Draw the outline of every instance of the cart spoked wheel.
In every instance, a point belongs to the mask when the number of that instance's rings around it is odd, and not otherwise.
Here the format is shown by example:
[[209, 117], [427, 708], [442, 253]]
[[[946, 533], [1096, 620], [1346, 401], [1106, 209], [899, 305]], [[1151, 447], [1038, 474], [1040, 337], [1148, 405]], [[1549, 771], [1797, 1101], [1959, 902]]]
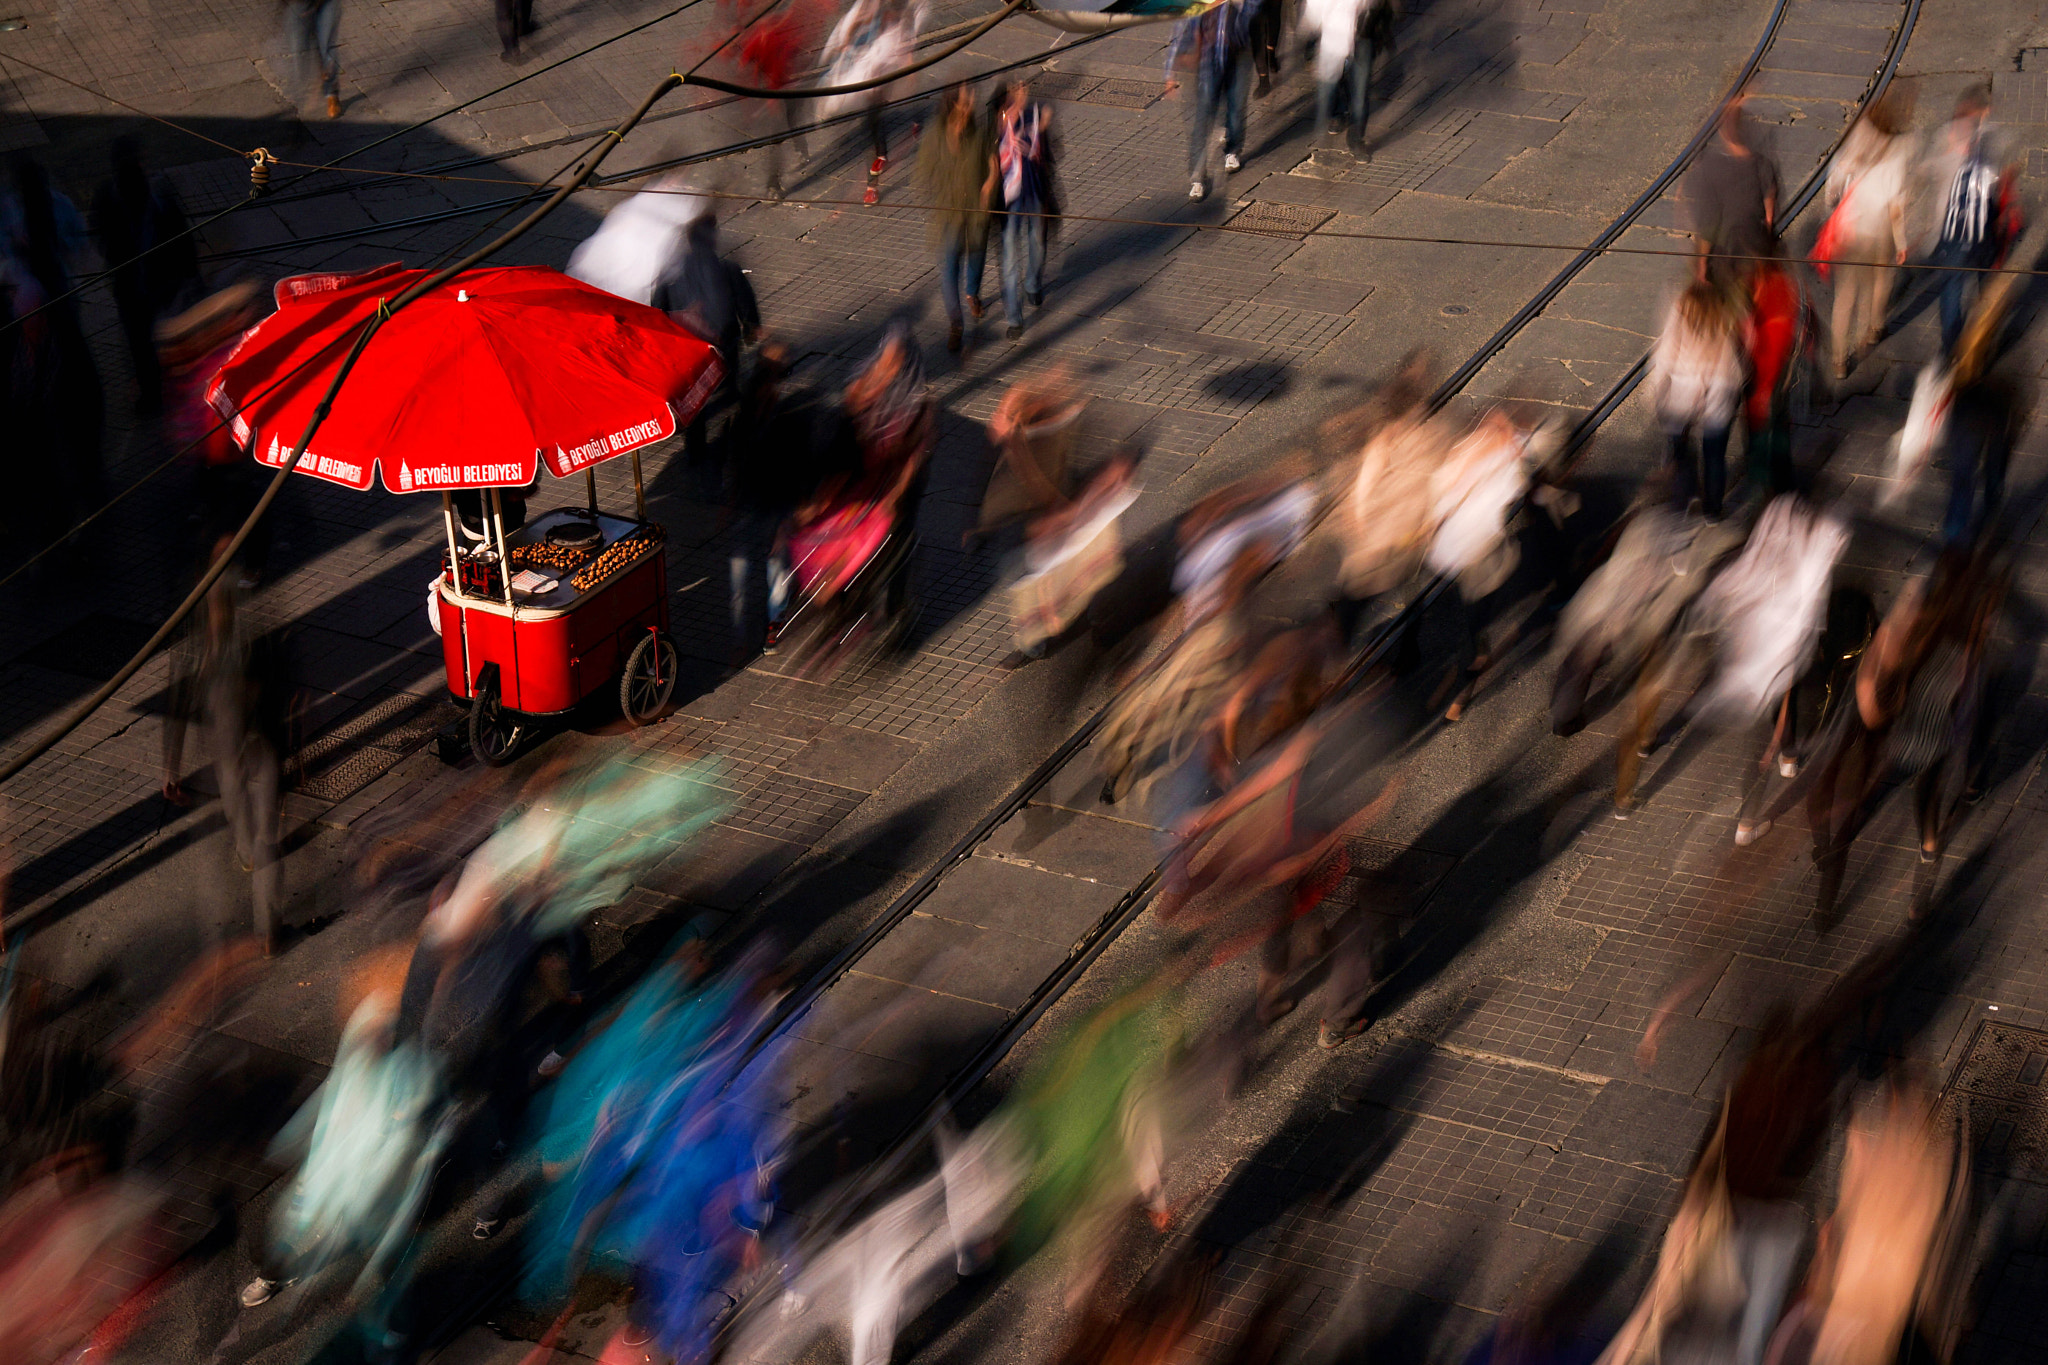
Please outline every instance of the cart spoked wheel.
[[526, 737], [526, 727], [502, 706], [496, 683], [488, 683], [476, 689], [469, 718], [469, 737], [472, 750], [484, 764], [494, 767], [504, 766], [515, 758]]
[[636, 727], [651, 723], [664, 713], [674, 690], [678, 668], [678, 653], [672, 639], [664, 632], [650, 630], [634, 647], [623, 668], [620, 683], [620, 705], [624, 717]]

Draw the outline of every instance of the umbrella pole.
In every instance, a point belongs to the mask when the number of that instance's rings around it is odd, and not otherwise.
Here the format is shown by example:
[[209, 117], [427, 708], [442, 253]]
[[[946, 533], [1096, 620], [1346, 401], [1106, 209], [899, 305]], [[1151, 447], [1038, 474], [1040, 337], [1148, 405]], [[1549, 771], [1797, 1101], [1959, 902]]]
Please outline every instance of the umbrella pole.
[[636, 519], [643, 522], [646, 520], [646, 514], [641, 463], [637, 448], [630, 455], [634, 490]]
[[444, 491], [442, 495], [442, 503], [444, 515], [444, 529], [447, 537], [449, 556], [449, 571], [453, 578], [458, 597], [463, 596], [462, 575], [455, 528], [455, 516], [452, 505], [452, 494]]
[[511, 567], [504, 537], [503, 517], [499, 492], [494, 486], [490, 491], [490, 510], [493, 534], [498, 552], [505, 600], [508, 609], [513, 606], [513, 595], [511, 583]]
[[598, 511], [597, 491], [594, 474], [594, 468], [586, 468], [586, 485], [589, 510], [595, 515]]

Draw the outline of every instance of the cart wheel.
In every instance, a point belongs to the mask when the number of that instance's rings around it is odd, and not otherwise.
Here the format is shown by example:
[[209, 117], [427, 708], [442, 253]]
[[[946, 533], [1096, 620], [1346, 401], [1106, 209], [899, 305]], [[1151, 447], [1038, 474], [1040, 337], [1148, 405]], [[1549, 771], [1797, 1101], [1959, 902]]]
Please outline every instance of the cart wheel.
[[629, 655], [622, 671], [620, 683], [620, 702], [623, 715], [634, 727], [643, 726], [656, 720], [667, 706], [674, 689], [678, 668], [678, 654], [673, 642], [665, 632], [654, 631], [642, 637]]
[[494, 767], [504, 766], [515, 758], [526, 737], [525, 727], [501, 705], [497, 688], [492, 684], [476, 690], [469, 719], [469, 739], [472, 750], [484, 764]]

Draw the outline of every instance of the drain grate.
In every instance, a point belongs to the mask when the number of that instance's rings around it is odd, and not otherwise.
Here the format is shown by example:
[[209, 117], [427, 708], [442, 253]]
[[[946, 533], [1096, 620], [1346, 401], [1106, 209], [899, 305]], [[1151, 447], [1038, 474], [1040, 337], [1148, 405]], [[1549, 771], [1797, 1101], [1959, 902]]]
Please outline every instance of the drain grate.
[[439, 729], [461, 718], [460, 708], [437, 698], [398, 693], [374, 703], [302, 747], [292, 758], [287, 775], [297, 792], [320, 801], [339, 802], [367, 785], [433, 737]]
[[1081, 98], [1081, 102], [1133, 110], [1145, 110], [1162, 97], [1164, 86], [1160, 83], [1118, 78], [1107, 78]]
[[1043, 99], [1079, 101], [1103, 83], [1103, 79], [1069, 72], [1047, 71], [1035, 76], [1030, 82], [1032, 93]]
[[1980, 1022], [1966, 1054], [1942, 1095], [1941, 1112], [1944, 1120], [1962, 1119], [1967, 1127], [1976, 1165], [1981, 1169], [2048, 1184], [2048, 1032], [1987, 1020]]
[[1260, 200], [1253, 201], [1227, 221], [1227, 226], [1236, 229], [1298, 237], [1304, 237], [1336, 215], [1334, 209]]

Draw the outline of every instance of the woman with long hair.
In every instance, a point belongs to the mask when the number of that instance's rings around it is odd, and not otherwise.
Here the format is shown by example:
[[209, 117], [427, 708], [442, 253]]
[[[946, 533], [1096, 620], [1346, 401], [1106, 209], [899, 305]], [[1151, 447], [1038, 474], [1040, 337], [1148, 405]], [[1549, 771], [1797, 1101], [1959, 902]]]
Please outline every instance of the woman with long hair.
[[[1673, 302], [1651, 357], [1651, 396], [1669, 444], [1677, 509], [1684, 513], [1696, 491], [1709, 521], [1721, 518], [1726, 481], [1726, 454], [1732, 421], [1743, 386], [1744, 369], [1739, 342], [1742, 314], [1738, 302], [1725, 290], [1706, 280], [1691, 282]], [[1697, 463], [1692, 446], [1694, 431], [1699, 432]]]

